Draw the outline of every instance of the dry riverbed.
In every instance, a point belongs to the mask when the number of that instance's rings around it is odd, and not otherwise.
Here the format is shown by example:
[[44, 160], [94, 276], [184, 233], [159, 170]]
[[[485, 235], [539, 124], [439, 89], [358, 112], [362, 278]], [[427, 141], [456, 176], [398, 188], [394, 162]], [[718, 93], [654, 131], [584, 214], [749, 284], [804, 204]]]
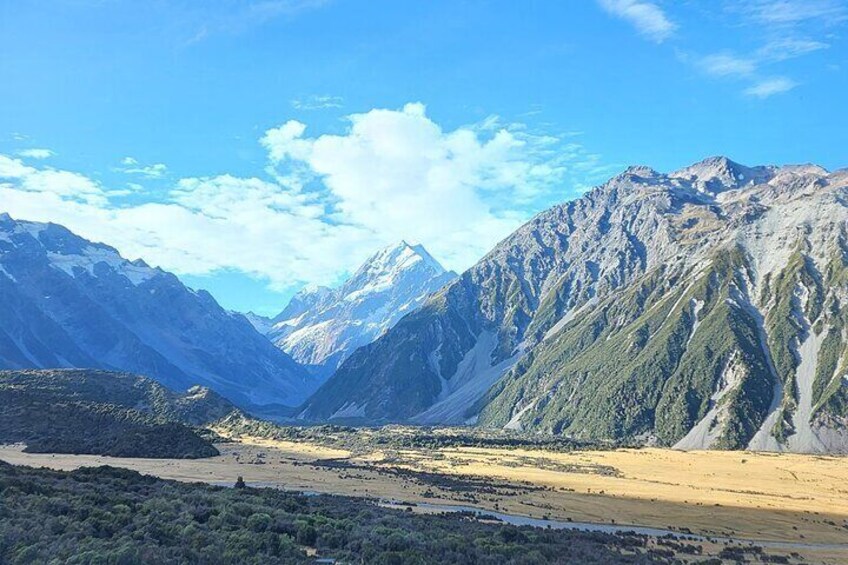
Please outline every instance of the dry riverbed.
[[[848, 467], [844, 458], [785, 454], [761, 454], [738, 452], [689, 452], [655, 449], [561, 452], [537, 450], [459, 447], [356, 452], [309, 443], [241, 437], [220, 445], [220, 457], [196, 460], [162, 460], [23, 453], [21, 446], [0, 446], [0, 458], [10, 463], [67, 470], [83, 466], [111, 464], [170, 479], [231, 485], [239, 475], [250, 485], [386, 499], [414, 503], [465, 505], [510, 514], [561, 521], [642, 526], [708, 536], [787, 543], [777, 553], [787, 555], [796, 551], [809, 562], [848, 563]], [[718, 550], [725, 542], [716, 542], [711, 549]]]

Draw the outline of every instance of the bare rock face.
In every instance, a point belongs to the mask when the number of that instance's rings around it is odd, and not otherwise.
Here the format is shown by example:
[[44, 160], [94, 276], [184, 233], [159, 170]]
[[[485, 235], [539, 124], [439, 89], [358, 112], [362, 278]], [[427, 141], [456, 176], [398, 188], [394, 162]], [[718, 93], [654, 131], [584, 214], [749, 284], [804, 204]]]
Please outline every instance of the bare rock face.
[[446, 271], [421, 245], [415, 246], [402, 242], [380, 251], [367, 260], [350, 279], [337, 289], [323, 287], [309, 288], [295, 295], [287, 307], [273, 320], [268, 335], [282, 349], [300, 363], [317, 368], [317, 374], [329, 375], [356, 349], [375, 340], [404, 316], [417, 308], [431, 294], [455, 278], [455, 273]]
[[438, 423], [477, 422], [482, 425], [560, 433], [578, 437], [632, 439], [684, 448], [751, 448], [802, 451], [844, 451], [848, 400], [848, 314], [848, 182], [848, 171], [829, 172], [815, 165], [747, 167], [716, 156], [667, 175], [646, 167], [632, 167], [576, 200], [552, 208], [533, 218], [457, 279], [373, 343], [353, 354], [301, 409], [301, 418]]
[[78, 237], [62, 226], [14, 220], [6, 214], [0, 216], [0, 365], [7, 369], [80, 367], [125, 371], [148, 376], [178, 391], [199, 384], [210, 388], [243, 407], [273, 403], [297, 405], [317, 387], [317, 380], [255, 330], [243, 316], [223, 310], [207, 292], [188, 289], [173, 274], [147, 266], [143, 261], [128, 262], [113, 248]]

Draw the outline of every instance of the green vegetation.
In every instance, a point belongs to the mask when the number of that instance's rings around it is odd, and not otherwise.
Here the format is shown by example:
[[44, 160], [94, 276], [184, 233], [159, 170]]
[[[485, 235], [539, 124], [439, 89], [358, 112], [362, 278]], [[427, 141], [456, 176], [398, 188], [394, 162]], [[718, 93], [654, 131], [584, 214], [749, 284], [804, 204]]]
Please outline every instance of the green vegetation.
[[441, 382], [428, 353], [439, 347], [438, 367], [443, 375], [453, 374], [464, 355], [475, 343], [476, 335], [469, 322], [469, 312], [457, 312], [452, 305], [468, 301], [457, 298], [447, 300], [447, 294], [455, 295], [466, 292], [466, 280], [461, 278], [430, 298], [424, 306], [403, 318], [387, 336], [357, 350], [339, 369], [306, 403], [309, 417], [317, 420], [329, 418], [337, 411], [352, 402], [366, 405], [364, 419], [368, 421], [402, 421], [409, 415], [423, 411], [433, 403], [441, 391]]
[[[776, 276], [770, 285], [766, 301], [769, 307], [765, 322], [769, 345], [774, 365], [780, 379], [784, 384], [784, 400], [781, 413], [773, 431], [776, 438], [783, 441], [795, 431], [790, 416], [797, 406], [798, 393], [795, 381], [795, 373], [798, 365], [797, 348], [807, 330], [801, 316], [813, 323], [817, 320], [822, 310], [824, 293], [821, 277], [811, 259], [803, 253], [799, 246], [788, 261], [785, 269]], [[798, 292], [799, 288], [804, 289], [807, 294], [805, 301], [802, 305]]]
[[466, 515], [423, 515], [383, 508], [365, 500], [328, 496], [306, 496], [272, 489], [230, 488], [166, 481], [111, 467], [85, 468], [70, 473], [11, 466], [0, 461], [0, 563], [135, 564], [184, 563], [225, 564], [275, 564], [314, 563], [315, 557], [306, 556], [309, 547], [321, 557], [337, 559], [339, 563], [399, 564], [438, 564], [645, 563], [673, 563], [673, 554], [664, 549], [648, 549], [646, 537], [520, 527], [480, 522]]
[[844, 250], [839, 248], [825, 270], [825, 286], [830, 290], [823, 317], [827, 320], [828, 328], [819, 353], [819, 363], [813, 389], [813, 404], [816, 412], [827, 412], [835, 416], [848, 416], [848, 395], [844, 392], [840, 375], [848, 370], [848, 345], [845, 341], [845, 333], [848, 328], [848, 311], [844, 307], [843, 301], [848, 287], [848, 263]]
[[730, 249], [717, 254], [710, 267], [687, 284], [686, 280], [661, 268], [650, 273], [631, 288], [612, 296], [572, 321], [490, 391], [480, 420], [486, 425], [501, 426], [511, 419], [514, 407], [533, 404], [521, 419], [525, 427], [583, 438], [635, 438], [644, 434], [652, 434], [664, 445], [676, 443], [707, 411], [713, 394], [730, 359], [736, 355], [742, 376], [722, 400], [725, 420], [718, 447], [743, 448], [765, 416], [771, 396], [770, 378], [757, 323], [747, 308], [746, 285], [747, 259], [741, 249]]
[[350, 451], [354, 453], [370, 453], [376, 450], [400, 451], [404, 449], [466, 447], [513, 449], [538, 449], [555, 452], [636, 447], [636, 444], [623, 441], [599, 441], [579, 440], [547, 434], [516, 432], [478, 428], [445, 428], [400, 426], [394, 425], [370, 428], [362, 428], [334, 425], [302, 426], [282, 426], [269, 422], [250, 418], [238, 413], [234, 413], [218, 423], [215, 428], [235, 436], [249, 436], [275, 440], [301, 442]]
[[193, 389], [186, 395], [177, 394], [148, 379], [128, 374], [89, 370], [46, 370], [42, 371], [0, 371], [0, 443], [26, 443], [28, 452], [91, 454], [132, 457], [179, 458], [211, 457], [218, 454], [217, 449], [194, 428], [221, 418], [234, 410], [232, 405], [205, 389]]

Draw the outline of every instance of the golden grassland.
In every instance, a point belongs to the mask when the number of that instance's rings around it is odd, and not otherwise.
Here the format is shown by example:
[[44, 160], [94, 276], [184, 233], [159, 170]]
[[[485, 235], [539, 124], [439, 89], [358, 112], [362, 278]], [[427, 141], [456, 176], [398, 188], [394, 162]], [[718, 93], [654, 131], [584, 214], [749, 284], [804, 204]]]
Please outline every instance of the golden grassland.
[[[627, 449], [603, 451], [554, 452], [541, 450], [462, 447], [392, 451], [368, 450], [355, 453], [312, 443], [241, 437], [220, 446], [222, 456], [197, 460], [157, 460], [23, 453], [21, 446], [0, 446], [0, 458], [10, 463], [66, 469], [89, 465], [112, 464], [175, 480], [230, 484], [240, 475], [250, 484], [308, 491], [418, 502], [473, 505], [481, 508], [536, 517], [585, 522], [640, 525], [743, 539], [784, 541], [799, 545], [793, 548], [813, 562], [848, 563], [848, 549], [837, 548], [816, 549], [805, 544], [848, 544], [848, 460], [838, 457], [808, 455], [705, 451], [686, 452], [663, 449]], [[479, 481], [459, 490], [451, 481]], [[495, 485], [491, 488], [475, 489], [475, 485]]]

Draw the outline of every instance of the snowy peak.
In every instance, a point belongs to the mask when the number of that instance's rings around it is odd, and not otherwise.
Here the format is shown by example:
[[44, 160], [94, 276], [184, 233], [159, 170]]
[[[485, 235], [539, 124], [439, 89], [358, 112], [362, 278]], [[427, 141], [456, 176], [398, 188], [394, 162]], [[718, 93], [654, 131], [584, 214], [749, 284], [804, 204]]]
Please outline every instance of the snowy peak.
[[384, 248], [370, 257], [358, 270], [351, 279], [356, 279], [361, 275], [377, 276], [396, 273], [419, 265], [428, 268], [438, 275], [446, 271], [426, 250], [422, 245], [410, 245], [406, 241], [402, 241], [397, 244]]
[[364, 295], [384, 292], [400, 282], [402, 278], [409, 277], [413, 273], [419, 273], [423, 277], [437, 277], [442, 275], [447, 271], [420, 245], [410, 245], [405, 241], [385, 248], [370, 257], [342, 287], [341, 291], [345, 300], [360, 300]]
[[302, 291], [293, 297], [288, 306], [274, 320], [274, 325], [268, 336], [281, 348], [303, 364], [321, 366], [320, 372], [330, 372], [355, 349], [371, 342], [407, 314], [418, 308], [427, 296], [455, 278], [455, 273], [446, 271], [421, 245], [413, 245], [402, 241], [376, 252], [340, 287], [332, 290], [322, 287]]
[[707, 192], [715, 193], [740, 188], [745, 186], [767, 182], [774, 176], [775, 167], [764, 166], [748, 167], [735, 162], [724, 156], [715, 156], [703, 160], [699, 162], [669, 174], [669, 178], [678, 178], [688, 180], [696, 184]]

